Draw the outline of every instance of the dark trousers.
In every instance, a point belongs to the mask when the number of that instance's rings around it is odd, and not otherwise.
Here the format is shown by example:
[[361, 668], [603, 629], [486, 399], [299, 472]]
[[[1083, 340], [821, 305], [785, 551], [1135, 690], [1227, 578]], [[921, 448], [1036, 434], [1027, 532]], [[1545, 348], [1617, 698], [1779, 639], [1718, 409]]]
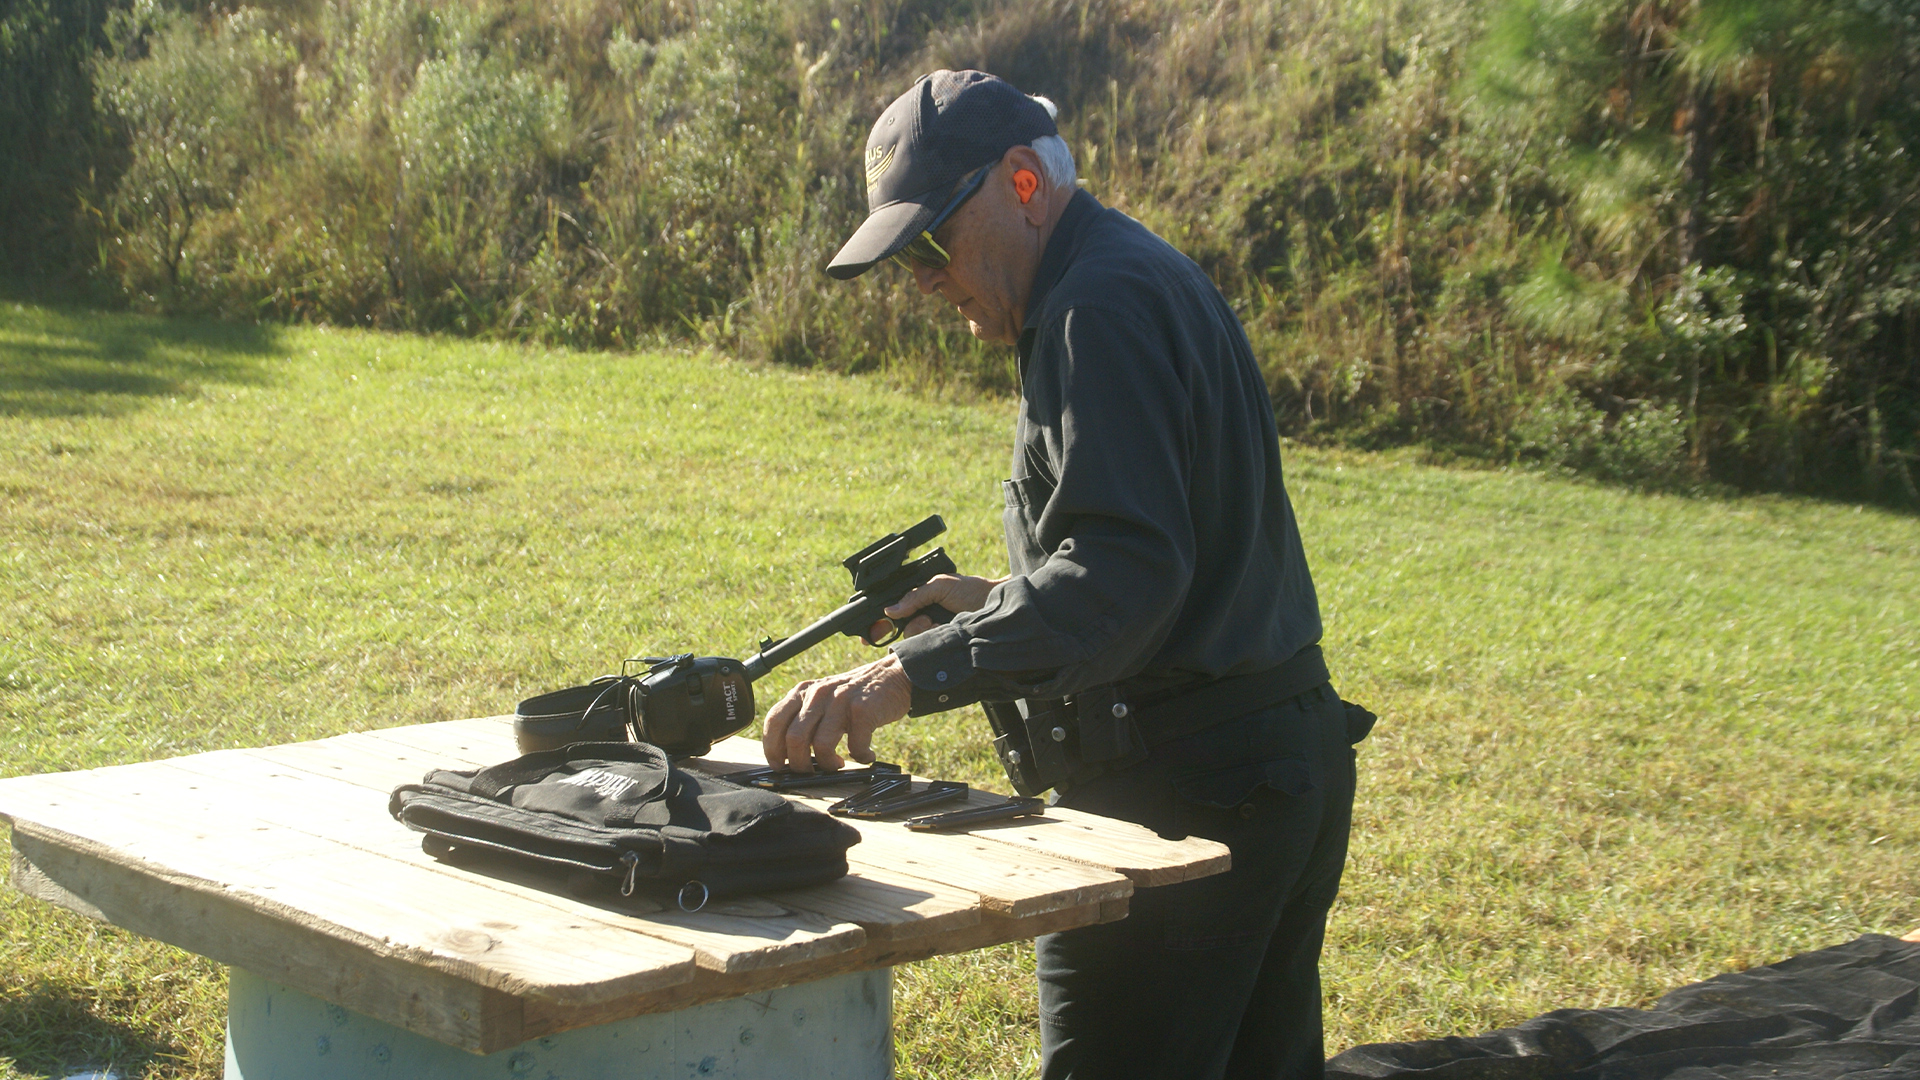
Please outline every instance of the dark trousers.
[[1330, 687], [1326, 687], [1157, 748], [1143, 764], [1073, 787], [1058, 800], [1061, 805], [1143, 824], [1168, 837], [1199, 836], [1225, 843], [1233, 855], [1229, 872], [1174, 885], [1136, 890], [1126, 919], [1038, 938], [1037, 949], [1044, 1080], [1320, 1078], [1324, 1063], [1318, 962], [1328, 911], [1335, 897], [1345, 859], [1354, 790], [1354, 759], [1343, 705]]

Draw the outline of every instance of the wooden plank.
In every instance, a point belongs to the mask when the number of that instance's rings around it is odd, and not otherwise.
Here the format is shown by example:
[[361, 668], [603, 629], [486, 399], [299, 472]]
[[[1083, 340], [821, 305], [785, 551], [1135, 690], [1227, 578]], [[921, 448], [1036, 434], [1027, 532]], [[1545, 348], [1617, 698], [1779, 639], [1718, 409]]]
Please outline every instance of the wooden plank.
[[[1122, 873], [1140, 887], [1165, 885], [1222, 872], [1230, 867], [1230, 854], [1225, 845], [1195, 837], [1177, 841], [1164, 839], [1143, 826], [1060, 807], [1047, 807], [1044, 816], [974, 827], [967, 834], [1025, 851]], [[689, 764], [713, 775], [764, 765], [761, 747], [757, 741], [736, 737], [717, 744], [708, 755]], [[974, 789], [965, 805], [984, 806], [1001, 802], [1006, 796]]]
[[850, 852], [850, 862], [893, 870], [977, 893], [985, 910], [1007, 917], [1022, 918], [1103, 901], [1124, 899], [1132, 893], [1132, 882], [1122, 875], [1092, 867], [1029, 854], [1009, 859], [1006, 847], [966, 836], [911, 833], [898, 823], [859, 822], [863, 842]]
[[[1132, 886], [1128, 875], [1100, 864], [1104, 858], [1131, 866], [1147, 861], [1129, 848], [1125, 857], [1083, 839], [1084, 827], [1054, 842], [1050, 834], [1037, 844], [1018, 834], [1018, 843], [1002, 843], [988, 834], [911, 834], [901, 823], [850, 821], [862, 834], [862, 842], [848, 853], [849, 863], [863, 873], [906, 875], [934, 886], [976, 893], [987, 910], [1011, 917], [1025, 917], [1127, 896]], [[359, 733], [374, 742], [395, 745], [445, 761], [476, 765], [490, 760], [485, 747], [511, 735], [506, 724], [492, 721], [459, 721]], [[759, 743], [737, 736], [716, 745], [710, 755], [681, 764], [714, 775], [763, 765]], [[794, 800], [821, 810], [856, 787], [788, 793]], [[1138, 827], [1116, 822], [1115, 826], [1140, 832], [1164, 850], [1180, 852], [1181, 864], [1200, 862], [1188, 842], [1169, 843]], [[1224, 856], [1224, 847], [1197, 840], [1205, 855]], [[974, 796], [982, 804], [998, 799], [983, 793]], [[1077, 857], [1062, 857], [1059, 848], [1070, 849]], [[1085, 815], [1095, 823], [1107, 820]]]
[[369, 730], [356, 733], [440, 756], [450, 761], [459, 760], [482, 766], [496, 764], [518, 756], [511, 725], [512, 716], [503, 716], [446, 721], [436, 723]]
[[[590, 916], [627, 930], [691, 948], [701, 968], [728, 973], [779, 965], [859, 948], [866, 942], [860, 926], [789, 906], [776, 913], [738, 915], [721, 906], [695, 913], [664, 909], [644, 914], [621, 914], [540, 888], [542, 876], [502, 874], [482, 878], [497, 885], [510, 884], [518, 896], [551, 906], [571, 919]], [[474, 871], [444, 864], [419, 849], [419, 837], [387, 816], [385, 791], [283, 765], [277, 761], [299, 748], [272, 751], [233, 751], [252, 764], [227, 775], [223, 764], [183, 758], [169, 764], [207, 778], [243, 784], [245, 804], [264, 807], [265, 819], [282, 828], [302, 828], [292, 812], [324, 812], [326, 838], [433, 872], [465, 879], [476, 878]]]
[[[143, 866], [165, 868], [173, 879], [199, 882], [292, 924], [398, 959], [506, 992], [584, 1003], [655, 989], [692, 978], [694, 957], [688, 949], [634, 934], [585, 904], [557, 910], [551, 899], [504, 892], [485, 878], [414, 864], [342, 843], [316, 830], [342, 825], [342, 818], [317, 803], [284, 802], [278, 809], [307, 812], [306, 826], [270, 817], [273, 803], [236, 763], [243, 751], [225, 751], [172, 762], [154, 762], [119, 777], [125, 788], [101, 789], [86, 772], [36, 778], [43, 802], [35, 817], [46, 827], [84, 839]], [[179, 767], [190, 760], [208, 771], [198, 774]]]
[[1119, 919], [1126, 916], [1127, 902], [1122, 900], [1054, 911], [1036, 917], [1016, 919], [988, 915], [975, 926], [951, 937], [872, 942], [861, 951], [721, 982], [702, 971], [689, 983], [635, 999], [596, 1007], [564, 1008], [545, 1002], [528, 1002], [523, 1022], [529, 1038], [612, 1021], [638, 1014], [671, 1011], [874, 967], [890, 966], [1027, 939], [1043, 934]]
[[[848, 822], [861, 831], [863, 841], [848, 853], [849, 862], [863, 878], [903, 878], [923, 884], [906, 886], [938, 895], [978, 896], [980, 908], [1018, 918], [1126, 895], [1114, 876], [1049, 858], [1008, 858], [1005, 852], [958, 837], [910, 834], [898, 823]], [[474, 748], [490, 733], [484, 728], [475, 736], [476, 722], [451, 722], [359, 733], [372, 743], [397, 747], [456, 765], [470, 766], [486, 760]], [[759, 744], [737, 737], [715, 747], [716, 753], [733, 752], [737, 760], [706, 758], [683, 763], [712, 775], [751, 766], [737, 759], [742, 746], [756, 753]], [[789, 798], [821, 810], [853, 787], [818, 796], [789, 792]], [[829, 902], [825, 913], [849, 918], [863, 912]], [[907, 929], [896, 921], [891, 927], [862, 922], [888, 937]], [[802, 907], [828, 896], [822, 892], [791, 900]], [[304, 751], [300, 746], [284, 748], [285, 752]]]
[[[1063, 814], [951, 836], [911, 834], [897, 823], [857, 823], [864, 841], [850, 853], [854, 874], [830, 885], [715, 906], [700, 913], [619, 911], [549, 892], [532, 878], [485, 877], [432, 860], [386, 813], [385, 792], [434, 768], [487, 766], [515, 756], [509, 717], [493, 717], [356, 733], [288, 746], [216, 753], [74, 774], [0, 781], [0, 814], [16, 821], [15, 879], [32, 894], [177, 944], [465, 1049], [489, 1052], [544, 1034], [1123, 917], [1131, 888], [1204, 871], [1209, 853], [1126, 834], [1131, 827]], [[738, 738], [716, 748], [725, 768], [759, 764], [758, 743]], [[828, 791], [799, 800], [820, 807], [842, 792]]]
[[1166, 840], [1143, 826], [1062, 807], [1049, 807], [1044, 817], [1021, 819], [975, 827], [971, 835], [1016, 848], [1117, 871], [1142, 888], [1172, 884], [1228, 871], [1232, 859], [1226, 845], [1196, 837], [1176, 841]]
[[[1226, 846], [1196, 837], [1172, 842], [1142, 826], [1060, 807], [1049, 807], [1044, 817], [977, 827], [970, 834], [1022, 850], [1122, 873], [1140, 888], [1171, 884], [1226, 871], [1231, 863]], [[462, 753], [478, 755], [473, 761], [480, 764], [488, 750], [511, 753], [510, 717], [479, 721], [459, 721], [366, 733], [420, 752], [438, 752], [449, 757]], [[736, 736], [717, 743], [707, 755], [682, 764], [713, 775], [764, 765], [765, 761], [758, 741]], [[1000, 801], [1005, 796], [977, 790], [971, 793], [967, 805], [982, 806]]]
[[[682, 913], [643, 915], [612, 912], [504, 879], [486, 879], [492, 894], [550, 908], [559, 915], [621, 926], [642, 922], [695, 950], [701, 966], [680, 984], [593, 1003], [528, 997], [519, 1023], [528, 1036], [605, 1019], [721, 998], [875, 965], [970, 948], [1122, 916], [1135, 880], [1152, 880], [1153, 859], [1174, 867], [1203, 867], [1206, 853], [1131, 844], [1123, 828], [1115, 841], [1104, 818], [1075, 823], [1056, 811], [1044, 820], [1052, 829], [1031, 820], [960, 835], [912, 834], [897, 823], [857, 822], [865, 840], [850, 853], [854, 874], [841, 882], [689, 916]], [[428, 768], [485, 766], [514, 756], [509, 718], [486, 718], [357, 733], [288, 746], [217, 754], [87, 773], [90, 792], [101, 785], [134, 790], [168, 780], [161, 763], [197, 779], [171, 782], [200, 800], [197, 807], [176, 808], [192, 821], [168, 823], [166, 831], [208, 843], [207, 837], [239, 828], [233, 800], [195, 791], [221, 788], [238, 771], [271, 790], [249, 793], [244, 802], [273, 805], [271, 813], [253, 812], [246, 830], [291, 835], [424, 873], [471, 878], [426, 857], [413, 837], [386, 818], [384, 792], [399, 783], [417, 781]], [[864, 933], [849, 947], [788, 952], [780, 963], [733, 963], [721, 956], [767, 936], [772, 922], [802, 914]], [[759, 764], [759, 744], [738, 738], [716, 748], [716, 772]], [[336, 992], [307, 986], [257, 962], [242, 965], [336, 1001]], [[0, 780], [0, 812], [21, 804], [21, 794]], [[821, 807], [842, 793], [830, 790], [802, 797], [802, 802]], [[271, 850], [256, 850], [251, 857], [275, 860]]]
[[983, 915], [979, 894], [885, 867], [851, 863], [848, 876], [824, 885], [770, 894], [770, 899], [861, 926], [867, 932], [868, 942], [937, 937], [979, 924]]
[[[316, 954], [306, 949], [210, 953], [217, 961], [234, 964], [447, 1043], [479, 1052], [493, 1052], [529, 1039], [648, 1013], [664, 1012], [873, 967], [887, 966], [1029, 938], [1035, 935], [1124, 917], [1125, 900], [1056, 911], [1036, 918], [1016, 919], [988, 916], [961, 934], [872, 942], [865, 949], [835, 957], [728, 977], [702, 971], [679, 987], [588, 1005], [530, 998], [523, 1001], [456, 980], [435, 979], [435, 974], [410, 965], [370, 964], [371, 955], [328, 938], [315, 944], [335, 948], [338, 955], [322, 959], [310, 971], [297, 971], [282, 961], [308, 959]], [[152, 913], [150, 882], [138, 881], [139, 900], [125, 906], [97, 888], [87, 891], [106, 904], [108, 921], [151, 936], [166, 938], [141, 920]], [[225, 927], [262, 916], [259, 911], [225, 898], [200, 895], [187, 901], [232, 906], [213, 920]], [[421, 1022], [438, 1014], [465, 1021], [467, 1035]], [[232, 935], [235, 945], [275, 939], [273, 930]], [[65, 858], [86, 842], [68, 838], [55, 852]], [[412, 1006], [401, 1022], [394, 1000]], [[124, 864], [108, 863], [108, 872], [127, 873]], [[32, 836], [36, 827], [29, 825], [15, 834]]]
[[262, 759], [386, 791], [405, 783], [419, 783], [431, 769], [466, 767], [463, 763], [444, 759], [428, 752], [371, 739], [363, 732], [310, 742], [259, 748], [249, 751]]
[[[985, 908], [999, 915], [1018, 918], [1128, 897], [1134, 885], [1125, 875], [1086, 862], [1061, 859], [1051, 853], [1022, 850], [969, 833], [914, 833], [901, 822], [848, 820], [862, 835], [862, 842], [849, 853], [850, 863], [887, 868], [978, 893]], [[685, 764], [713, 776], [760, 765], [759, 743], [737, 737], [716, 745], [711, 755]], [[832, 802], [859, 789], [858, 783], [786, 793], [791, 799], [824, 811]]]
[[766, 766], [762, 744], [758, 741], [741, 736], [734, 736], [714, 744], [707, 754], [688, 760], [683, 764], [712, 775], [718, 775], [741, 770], [762, 768]]
[[522, 1000], [515, 995], [393, 957], [290, 920], [248, 899], [227, 893], [217, 883], [182, 875], [168, 867], [132, 859], [110, 847], [16, 818], [13, 827], [15, 882], [30, 895], [256, 973], [444, 1043], [482, 1054], [512, 1047], [531, 1036], [522, 1029]]
[[[981, 904], [978, 890], [903, 871], [891, 860], [867, 859], [858, 846], [848, 856], [855, 869], [848, 879], [812, 889], [779, 894], [777, 899], [794, 907], [856, 924], [882, 939], [935, 934], [976, 923]], [[254, 752], [299, 769], [324, 758], [330, 770], [345, 774], [359, 757], [381, 761], [381, 772], [389, 772], [384, 755], [405, 753], [410, 767], [469, 767], [483, 763], [473, 730], [484, 722], [457, 722], [364, 732], [319, 743], [301, 744]], [[999, 898], [1003, 909], [1070, 906], [1080, 899], [1070, 894], [1045, 900], [1060, 892], [1059, 882], [1048, 882], [1038, 891], [1026, 887]], [[975, 877], [1006, 893], [1009, 878], [1006, 874], [981, 873]], [[500, 734], [482, 727], [480, 735]]]
[[[458, 873], [432, 862], [419, 848], [415, 836], [387, 819], [381, 792], [341, 781], [284, 770], [277, 779], [286, 790], [273, 792], [245, 791], [241, 807], [283, 808], [280, 813], [253, 814], [201, 798], [196, 805], [175, 796], [174, 809], [198, 809], [194, 820], [166, 822], [168, 832], [204, 836], [205, 832], [227, 832], [250, 823], [272, 825], [275, 836], [311, 831], [313, 821], [323, 822], [329, 836], [356, 836], [356, 843], [391, 857], [422, 860], [441, 872]], [[813, 913], [779, 906], [771, 919], [757, 913], [738, 914], [726, 904], [694, 915], [676, 912], [626, 920], [629, 927], [694, 948], [707, 968], [728, 975], [791, 964], [857, 948], [866, 940], [857, 927], [828, 921]], [[168, 780], [157, 767], [143, 767], [118, 778], [135, 793], [165, 786], [183, 794], [221, 790], [206, 779], [228, 786], [247, 772], [232, 759], [259, 753], [228, 752], [170, 763], [165, 767], [182, 769], [192, 780]], [[150, 926], [145, 931], [213, 956], [220, 951], [203, 940]], [[953, 905], [951, 895], [944, 898], [955, 913], [943, 921], [949, 926], [977, 919], [970, 895]], [[332, 987], [317, 987], [293, 974], [282, 981], [340, 1001]], [[303, 808], [310, 824], [279, 819], [290, 806]], [[271, 974], [282, 974], [250, 954], [242, 965]], [[42, 804], [57, 811], [62, 793], [56, 788]], [[566, 907], [572, 902], [539, 893], [540, 902]], [[130, 820], [155, 819], [134, 811], [123, 816]], [[264, 858], [262, 862], [286, 866], [284, 858]], [[457, 1035], [442, 1041], [472, 1043]], [[373, 1010], [378, 1015], [390, 1015], [390, 1010]]]
[[[861, 866], [846, 878], [827, 885], [775, 894], [772, 898], [792, 908], [821, 916], [833, 923], [850, 923], [879, 938], [900, 938], [942, 933], [978, 922], [981, 904], [977, 893], [904, 874], [884, 866]], [[396, 784], [419, 779], [408, 772], [433, 755], [415, 750], [416, 757], [401, 763], [372, 751], [370, 740], [351, 742], [359, 736], [345, 736], [338, 739], [257, 750], [246, 753], [287, 768], [305, 770], [384, 792], [390, 779]], [[703, 951], [703, 966], [716, 967], [710, 939], [692, 943]], [[737, 957], [725, 968], [740, 971], [743, 962]], [[369, 770], [354, 767], [361, 760], [376, 763]], [[439, 759], [441, 764], [461, 764]]]
[[[93, 920], [108, 923], [112, 921], [104, 910], [86, 898], [69, 890], [29, 860], [23, 852], [23, 845], [16, 842], [11, 851], [10, 881], [17, 890], [26, 895], [66, 909], [71, 912]], [[33, 844], [29, 831], [27, 844]]]

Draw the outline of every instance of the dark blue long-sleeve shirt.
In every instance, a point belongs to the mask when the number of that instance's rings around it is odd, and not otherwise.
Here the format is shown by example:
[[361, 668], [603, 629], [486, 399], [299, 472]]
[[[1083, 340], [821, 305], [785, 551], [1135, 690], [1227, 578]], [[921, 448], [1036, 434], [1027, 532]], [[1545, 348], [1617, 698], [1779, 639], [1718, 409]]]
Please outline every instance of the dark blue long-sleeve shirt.
[[984, 700], [1059, 697], [1115, 681], [1136, 695], [1197, 680], [1266, 671], [1319, 640], [1322, 624], [1297, 525], [1285, 489], [1268, 392], [1238, 318], [1198, 266], [1135, 221], [1078, 191], [1055, 228], [1037, 270], [1019, 343], [1023, 395], [1004, 516], [1012, 577], [991, 591], [984, 607], [893, 646], [914, 687], [913, 716]]

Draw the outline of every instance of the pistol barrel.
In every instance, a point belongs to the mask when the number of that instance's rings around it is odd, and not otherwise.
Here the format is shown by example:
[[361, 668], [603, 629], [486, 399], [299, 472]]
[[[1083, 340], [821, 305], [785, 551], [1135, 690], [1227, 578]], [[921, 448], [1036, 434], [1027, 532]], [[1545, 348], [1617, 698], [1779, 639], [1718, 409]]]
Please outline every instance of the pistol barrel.
[[[807, 627], [777, 642], [744, 661], [743, 665], [747, 678], [752, 681], [768, 673], [771, 669], [827, 639], [839, 633], [862, 633], [880, 617], [876, 601], [868, 596], [859, 596]], [[863, 625], [851, 630], [844, 629], [850, 619], [854, 619], [867, 609], [872, 609], [873, 614]]]

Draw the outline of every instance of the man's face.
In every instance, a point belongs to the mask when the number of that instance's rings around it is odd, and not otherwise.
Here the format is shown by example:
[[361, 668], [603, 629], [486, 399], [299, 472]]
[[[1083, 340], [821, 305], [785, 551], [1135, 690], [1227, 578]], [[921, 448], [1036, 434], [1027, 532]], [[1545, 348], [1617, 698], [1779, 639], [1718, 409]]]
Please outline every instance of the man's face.
[[1026, 301], [1044, 242], [1044, 234], [1034, 227], [1013, 189], [1010, 163], [1004, 160], [991, 170], [981, 190], [935, 231], [935, 240], [951, 255], [948, 266], [936, 270], [914, 261], [912, 265], [916, 283], [923, 295], [938, 292], [967, 319], [971, 332], [980, 339], [1011, 345], [1017, 342], [1024, 318]]

